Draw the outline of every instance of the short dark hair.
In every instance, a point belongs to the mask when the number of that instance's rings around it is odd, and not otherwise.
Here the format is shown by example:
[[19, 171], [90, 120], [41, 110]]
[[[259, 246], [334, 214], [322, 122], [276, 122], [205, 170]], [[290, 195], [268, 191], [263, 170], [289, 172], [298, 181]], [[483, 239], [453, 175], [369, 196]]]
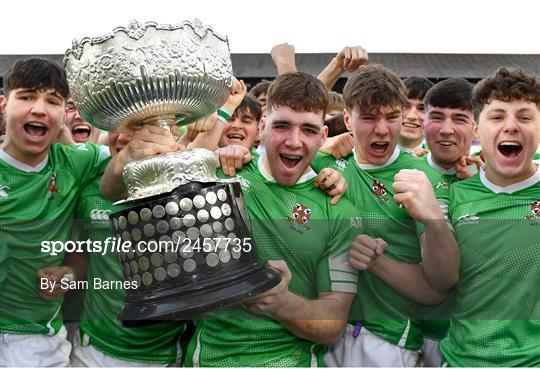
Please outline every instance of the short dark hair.
[[256, 121], [259, 122], [261, 118], [262, 114], [262, 109], [260, 103], [252, 96], [246, 94], [240, 104], [235, 110], [232, 116], [233, 118], [238, 114], [245, 112], [251, 114]]
[[268, 111], [275, 107], [280, 106], [287, 106], [296, 111], [305, 111], [318, 113], [322, 111], [324, 117], [328, 106], [329, 98], [328, 90], [320, 80], [310, 74], [302, 72], [295, 72], [281, 75], [272, 82], [268, 91], [267, 104]]
[[348, 132], [348, 130], [344, 122], [344, 117], [343, 113], [341, 113], [336, 115], [325, 120], [324, 124], [328, 127], [328, 137], [333, 137], [343, 133]]
[[521, 68], [510, 69], [506, 68], [499, 68], [493, 76], [481, 80], [473, 89], [472, 104], [474, 117], [477, 121], [480, 114], [485, 105], [490, 103], [493, 99], [507, 102], [518, 100], [524, 100], [534, 103], [540, 111], [540, 79], [535, 75], [528, 74]]
[[340, 93], [333, 91], [329, 91], [329, 99], [328, 110], [343, 110], [345, 107], [345, 103], [343, 97]]
[[473, 85], [465, 79], [457, 78], [449, 78], [434, 85], [427, 93], [424, 100], [424, 104], [427, 106], [442, 108], [447, 108], [460, 109], [472, 112], [472, 97]]
[[404, 107], [408, 102], [405, 87], [397, 75], [389, 69], [379, 64], [369, 64], [350, 75], [345, 85], [343, 92], [346, 108], [350, 111], [357, 107], [364, 111], [373, 111], [385, 106], [399, 106]]
[[427, 91], [435, 84], [427, 78], [421, 77], [412, 76], [402, 80], [407, 92], [407, 97], [410, 99], [414, 99], [423, 100], [426, 95]]
[[268, 90], [271, 83], [270, 81], [262, 81], [258, 83], [250, 90], [250, 92], [249, 93], [257, 98], [262, 94], [264, 93], [268, 93]]
[[22, 88], [41, 90], [53, 89], [65, 99], [67, 99], [69, 92], [66, 76], [64, 69], [54, 62], [41, 58], [30, 58], [23, 60], [19, 60], [9, 69], [4, 78], [5, 95], [8, 96], [12, 90]]

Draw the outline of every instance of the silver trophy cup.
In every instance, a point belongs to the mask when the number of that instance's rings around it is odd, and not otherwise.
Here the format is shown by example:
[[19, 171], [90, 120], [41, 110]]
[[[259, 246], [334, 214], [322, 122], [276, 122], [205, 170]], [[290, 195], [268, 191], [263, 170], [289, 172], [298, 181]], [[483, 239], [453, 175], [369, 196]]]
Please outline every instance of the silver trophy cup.
[[[113, 214], [111, 222], [114, 234], [123, 241], [131, 242], [131, 250], [119, 255], [125, 280], [138, 282], [139, 288], [128, 292], [120, 318], [125, 324], [144, 324], [157, 321], [190, 319], [206, 312], [238, 303], [279, 284], [280, 276], [257, 257], [246, 217], [239, 183], [219, 180], [215, 176], [217, 161], [213, 153], [203, 148], [145, 158], [126, 165], [123, 176], [130, 195], [125, 202], [130, 208]], [[103, 36], [75, 41], [65, 55], [64, 63], [72, 96], [82, 117], [94, 126], [108, 131], [129, 132], [148, 124], [166, 127], [189, 124], [217, 110], [227, 99], [232, 83], [232, 69], [227, 39], [197, 20], [176, 25], [165, 25], [149, 22], [142, 25], [134, 21], [126, 28], [120, 27]], [[151, 240], [159, 245], [157, 250], [141, 249], [140, 244], [148, 245]]]

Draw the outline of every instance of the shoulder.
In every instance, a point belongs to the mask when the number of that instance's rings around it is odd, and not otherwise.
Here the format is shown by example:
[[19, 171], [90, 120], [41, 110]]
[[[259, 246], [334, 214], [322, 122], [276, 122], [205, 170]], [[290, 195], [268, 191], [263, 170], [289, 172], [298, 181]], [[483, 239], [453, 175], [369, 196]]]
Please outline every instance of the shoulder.
[[59, 158], [64, 159], [70, 162], [77, 162], [93, 160], [97, 158], [102, 160], [106, 160], [110, 155], [107, 147], [103, 146], [99, 146], [92, 143], [83, 143], [70, 145], [60, 144], [52, 144], [50, 151], [51, 155], [55, 158]]

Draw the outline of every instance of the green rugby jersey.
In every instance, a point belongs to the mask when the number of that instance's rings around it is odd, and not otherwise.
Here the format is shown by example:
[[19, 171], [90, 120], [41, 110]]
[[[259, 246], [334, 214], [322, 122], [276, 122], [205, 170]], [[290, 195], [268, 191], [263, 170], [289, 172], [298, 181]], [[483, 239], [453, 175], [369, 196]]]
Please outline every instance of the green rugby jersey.
[[49, 252], [41, 252], [41, 241], [68, 241], [70, 236], [72, 221], [79, 192], [94, 178], [104, 170], [106, 155], [97, 145], [86, 144], [68, 145], [54, 144], [50, 147], [45, 165], [37, 171], [29, 172], [28, 167], [3, 153], [4, 160], [0, 160], [0, 188], [0, 238], [7, 246], [9, 253], [7, 276], [0, 292], [0, 332], [23, 334], [40, 334], [55, 335], [63, 323], [60, 311], [62, 296], [49, 301], [43, 299], [38, 295], [36, 271], [46, 267], [61, 266], [64, 256], [63, 251], [54, 256]]
[[[265, 260], [285, 260], [292, 275], [289, 290], [308, 299], [316, 299], [319, 292], [338, 292], [357, 293], [357, 273], [348, 264], [348, 249], [360, 230], [357, 220], [358, 213], [348, 201], [343, 199], [333, 207], [330, 203], [331, 198], [313, 186], [315, 175], [312, 171], [301, 178], [296, 185], [284, 187], [275, 182], [262, 166], [263, 154], [258, 161], [253, 161], [238, 172], [237, 178], [242, 185], [247, 211], [258, 253]], [[276, 321], [252, 314], [240, 307], [233, 307], [209, 315], [199, 323], [187, 350], [185, 366], [210, 366], [301, 367], [323, 365], [322, 357], [328, 347], [296, 337]]]
[[[398, 261], [408, 263], [417, 264], [421, 261], [419, 235], [423, 232], [423, 225], [413, 220], [408, 214], [405, 208], [401, 208], [393, 199], [393, 188], [394, 176], [402, 169], [416, 169], [425, 173], [433, 185], [436, 196], [443, 209], [448, 205], [448, 187], [439, 173], [428, 165], [425, 160], [403, 153], [396, 147], [392, 155], [384, 165], [358, 164], [355, 151], [346, 158], [336, 159], [329, 155], [318, 153], [311, 166], [317, 171], [329, 167], [336, 169], [343, 175], [349, 184], [349, 188], [345, 195], [361, 212], [365, 234], [375, 238], [379, 237], [385, 240], [388, 245], [385, 254]], [[401, 295], [373, 274], [366, 272], [359, 274], [358, 293], [350, 316], [350, 320], [361, 320], [364, 327], [389, 342], [411, 350], [419, 350], [422, 345], [422, 336], [420, 328], [420, 322], [417, 318], [419, 304]]]
[[[82, 345], [90, 344], [98, 350], [110, 356], [127, 361], [170, 364], [177, 360], [177, 340], [185, 328], [185, 323], [158, 324], [140, 328], [123, 328], [117, 318], [121, 310], [126, 294], [125, 289], [102, 289], [103, 283], [94, 284], [96, 280], [105, 281], [123, 281], [122, 267], [115, 251], [109, 251], [104, 255], [100, 253], [91, 253], [88, 269], [88, 288], [85, 295], [84, 304], [84, 311], [80, 326]], [[99, 188], [100, 177], [96, 179], [82, 190], [77, 209], [77, 219], [82, 220], [84, 239], [88, 238], [93, 241], [103, 241], [113, 235], [107, 215], [122, 210], [122, 206], [115, 206], [101, 195]]]
[[[421, 306], [422, 319], [421, 327], [424, 337], [437, 341], [441, 341], [445, 336], [448, 329], [451, 312], [455, 304], [455, 292], [453, 289], [449, 294], [448, 298], [442, 303], [436, 306]], [[461, 180], [457, 176], [457, 172], [454, 168], [448, 169], [443, 168], [434, 161], [431, 153], [427, 153], [423, 158], [429, 166], [438, 171], [442, 176], [444, 181], [448, 187], [454, 183]], [[468, 167], [469, 171], [474, 174], [477, 173], [477, 167], [473, 164]]]
[[447, 337], [441, 343], [441, 351], [449, 366], [484, 367], [540, 367], [540, 168], [534, 176], [522, 182], [503, 188], [495, 185], [486, 178], [483, 171], [473, 177], [455, 184], [451, 187], [450, 196], [451, 200], [449, 212], [460, 250], [461, 259], [456, 301]]

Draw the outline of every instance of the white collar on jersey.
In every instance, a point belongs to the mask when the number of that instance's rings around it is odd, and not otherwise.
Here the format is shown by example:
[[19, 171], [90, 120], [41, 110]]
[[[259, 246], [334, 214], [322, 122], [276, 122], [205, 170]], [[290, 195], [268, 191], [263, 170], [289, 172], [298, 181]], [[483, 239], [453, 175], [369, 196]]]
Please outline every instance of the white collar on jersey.
[[353, 148], [353, 155], [356, 163], [361, 169], [365, 169], [365, 170], [382, 168], [387, 166], [395, 162], [399, 156], [400, 154], [400, 150], [397, 144], [394, 150], [394, 151], [391, 156], [390, 156], [386, 162], [380, 165], [376, 165], [367, 163], [359, 163], [357, 156], [356, 150], [357, 149]]
[[[257, 163], [259, 170], [263, 176], [264, 177], [269, 181], [278, 183], [277, 182], [273, 176], [266, 169], [263, 161], [266, 156], [266, 152], [264, 154], [260, 156]], [[310, 166], [309, 171], [302, 175], [296, 183], [297, 184], [299, 184], [305, 182], [314, 178], [318, 176], [317, 175]]]
[[540, 181], [540, 164], [534, 174], [530, 177], [520, 182], [504, 187], [499, 186], [495, 184], [488, 180], [485, 174], [485, 170], [482, 168], [480, 171], [480, 178], [483, 185], [492, 191], [496, 193], [508, 193], [510, 194], [529, 187], [535, 184]]
[[48, 153], [46, 156], [39, 164], [33, 167], [16, 159], [12, 157], [8, 154], [2, 149], [0, 149], [0, 160], [2, 160], [11, 166], [25, 172], [38, 172], [42, 170], [46, 165], [48, 161]]
[[457, 172], [455, 168], [446, 169], [442, 167], [434, 161], [431, 152], [427, 154], [427, 161], [430, 166], [438, 171], [439, 173], [447, 175], [455, 175]]
[[[444, 175], [455, 175], [457, 172], [455, 168], [446, 169], [442, 167], [434, 161], [431, 153], [427, 153], [427, 161], [430, 166], [435, 169], [440, 173]], [[467, 167], [469, 171], [472, 175], [477, 174], [478, 170], [475, 164], [472, 164], [467, 166]]]

